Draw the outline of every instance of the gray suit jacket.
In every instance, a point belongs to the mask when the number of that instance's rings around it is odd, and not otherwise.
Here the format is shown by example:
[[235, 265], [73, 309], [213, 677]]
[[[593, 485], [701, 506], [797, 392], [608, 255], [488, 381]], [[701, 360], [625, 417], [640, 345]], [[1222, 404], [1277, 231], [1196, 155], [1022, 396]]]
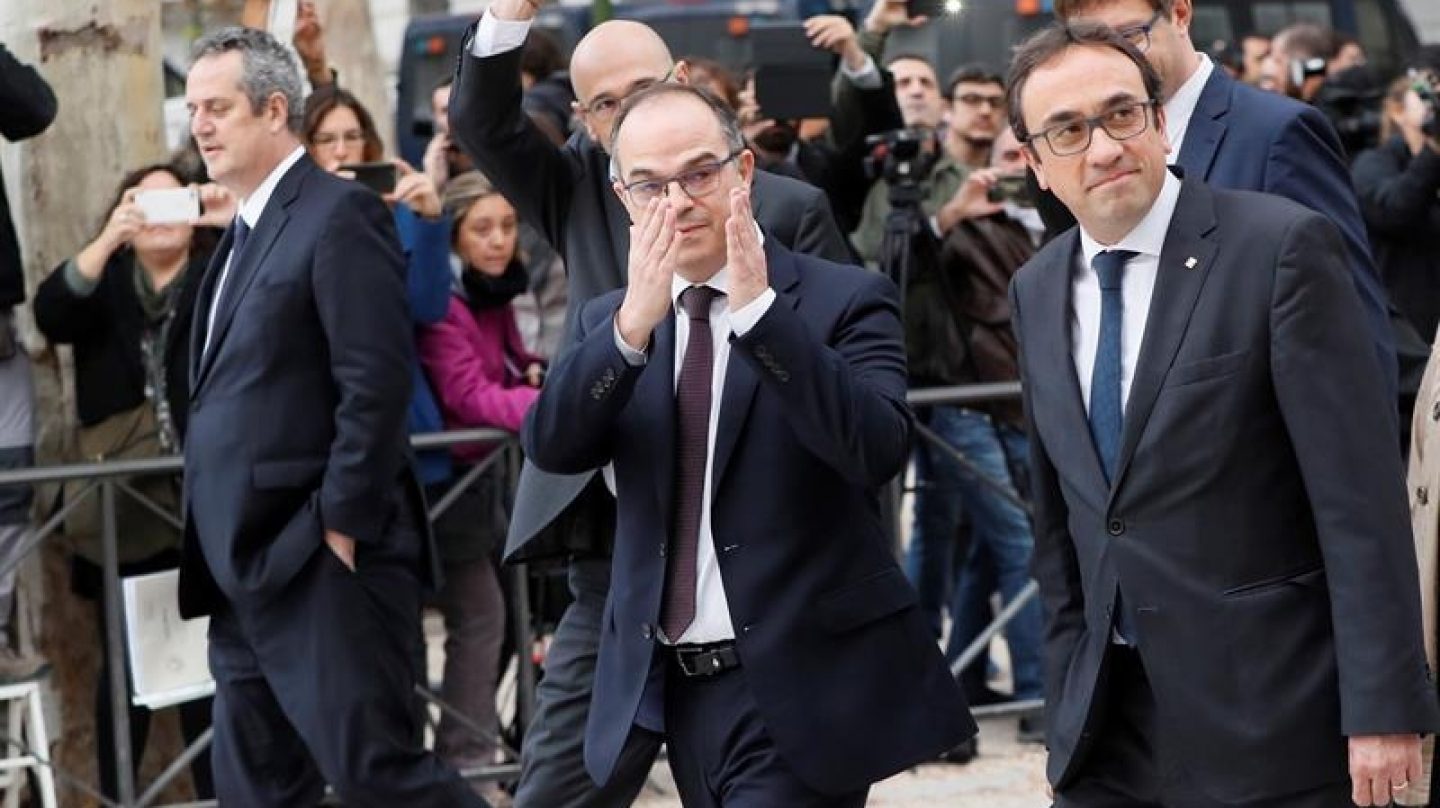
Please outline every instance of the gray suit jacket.
[[1088, 428], [1072, 360], [1070, 288], [1079, 238], [1073, 229], [1047, 246], [1019, 272], [1012, 286], [1013, 320], [1020, 343], [1034, 478], [1036, 548], [1034, 566], [1046, 612], [1049, 778], [1060, 791], [1074, 778], [1104, 720], [1096, 692], [1110, 637], [1117, 590], [1135, 613], [1138, 648], [1155, 695], [1158, 743], [1174, 750], [1195, 785], [1218, 802], [1246, 804], [1347, 779], [1346, 735], [1434, 731], [1440, 719], [1421, 644], [1416, 564], [1410, 542], [1402, 471], [1389, 428], [1389, 402], [1340, 237], [1325, 217], [1279, 197], [1209, 188], [1186, 180], [1167, 236], [1125, 416], [1114, 484], [1107, 486]]
[[[570, 324], [584, 302], [626, 284], [629, 216], [615, 196], [608, 177], [608, 156], [581, 131], [560, 148], [553, 145], [523, 113], [518, 49], [481, 59], [470, 54], [473, 26], [465, 38], [451, 99], [450, 113], [451, 131], [476, 165], [516, 207], [522, 219], [538, 228], [564, 256], [569, 286]], [[855, 260], [833, 217], [825, 194], [811, 185], [765, 172], [757, 172], [752, 191], [755, 216], [768, 235], [794, 251], [852, 264]], [[512, 557], [578, 495], [593, 475], [552, 475], [540, 471], [527, 462], [522, 473], [505, 554]]]

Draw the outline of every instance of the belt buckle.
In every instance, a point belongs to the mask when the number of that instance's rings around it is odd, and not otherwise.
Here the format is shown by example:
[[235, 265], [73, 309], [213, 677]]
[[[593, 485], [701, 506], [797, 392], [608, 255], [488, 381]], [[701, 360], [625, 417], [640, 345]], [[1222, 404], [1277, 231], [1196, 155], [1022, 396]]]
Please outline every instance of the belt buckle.
[[675, 646], [675, 658], [681, 670], [687, 677], [696, 678], [710, 677], [729, 670], [734, 665], [727, 665], [721, 655], [724, 648], [719, 647], [705, 648], [686, 648]]

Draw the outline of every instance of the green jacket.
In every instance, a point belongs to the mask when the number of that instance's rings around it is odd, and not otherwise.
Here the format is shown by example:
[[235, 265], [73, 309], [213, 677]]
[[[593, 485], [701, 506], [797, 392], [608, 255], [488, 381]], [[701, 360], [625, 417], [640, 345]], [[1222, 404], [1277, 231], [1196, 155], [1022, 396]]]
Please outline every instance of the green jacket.
[[[890, 208], [888, 183], [882, 179], [872, 185], [865, 201], [859, 226], [851, 236], [851, 240], [857, 251], [867, 264], [878, 261]], [[933, 217], [939, 209], [955, 195], [968, 175], [969, 169], [942, 152], [942, 156], [929, 175], [920, 183], [923, 194], [920, 207], [926, 218]]]

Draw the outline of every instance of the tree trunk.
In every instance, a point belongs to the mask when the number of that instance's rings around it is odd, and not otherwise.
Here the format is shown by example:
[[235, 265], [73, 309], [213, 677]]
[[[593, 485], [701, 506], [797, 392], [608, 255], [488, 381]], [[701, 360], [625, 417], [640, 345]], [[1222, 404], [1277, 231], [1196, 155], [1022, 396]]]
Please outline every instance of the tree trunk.
[[321, 0], [316, 6], [324, 32], [328, 60], [338, 74], [340, 85], [361, 100], [375, 121], [387, 148], [387, 154], [394, 155], [396, 151], [393, 135], [394, 114], [383, 61], [378, 52], [368, 0]]
[[[12, 214], [22, 242], [27, 284], [30, 290], [61, 261], [74, 254], [96, 234], [124, 172], [167, 156], [162, 126], [161, 5], [154, 0], [0, 0], [0, 37], [21, 60], [38, 66], [60, 101], [57, 120], [43, 135], [17, 144], [0, 143], [0, 152]], [[67, 549], [59, 536], [52, 536], [21, 572], [22, 597], [39, 617], [39, 647], [52, 663], [51, 691], [58, 697], [49, 726], [53, 758], [60, 767], [90, 783], [96, 783], [93, 714], [100, 645], [93, 604], [77, 600], [69, 591]], [[49, 350], [35, 331], [26, 305], [18, 309], [26, 339], [36, 359], [38, 446], [41, 464], [62, 463], [75, 426], [75, 412], [68, 352]], [[176, 749], [173, 729], [164, 732], [153, 728], [148, 772], [155, 772]], [[91, 801], [61, 785], [61, 805], [87, 805]], [[55, 501], [53, 489], [36, 492], [42, 511]], [[171, 787], [167, 800], [184, 791]]]

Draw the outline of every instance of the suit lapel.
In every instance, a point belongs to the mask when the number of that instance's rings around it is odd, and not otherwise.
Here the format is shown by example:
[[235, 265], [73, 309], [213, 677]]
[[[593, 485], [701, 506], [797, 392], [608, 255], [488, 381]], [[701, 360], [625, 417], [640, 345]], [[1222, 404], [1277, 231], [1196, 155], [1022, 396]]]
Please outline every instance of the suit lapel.
[[1229, 109], [1232, 80], [1217, 65], [1206, 83], [1189, 122], [1177, 162], [1184, 170], [1186, 176], [1202, 180], [1207, 177], [1227, 130], [1224, 118]]
[[[1043, 268], [1041, 282], [1036, 284], [1039, 315], [1026, 318], [1035, 334], [1035, 373], [1032, 382], [1037, 385], [1053, 383], [1056, 387], [1054, 398], [1058, 408], [1059, 427], [1054, 437], [1059, 444], [1051, 453], [1053, 457], [1080, 457], [1079, 472], [1083, 475], [1085, 490], [1104, 491], [1107, 485], [1097, 450], [1091, 437], [1089, 421], [1075, 368], [1072, 324], [1075, 318], [1073, 307], [1073, 276], [1079, 250], [1079, 228], [1072, 228], [1061, 236], [1061, 248], [1055, 253], [1060, 259]], [[1039, 395], [1036, 390], [1026, 395]]]
[[1184, 182], [1160, 257], [1155, 285], [1139, 356], [1127, 401], [1112, 493], [1118, 489], [1138, 444], [1165, 378], [1187, 330], [1194, 307], [1204, 284], [1217, 247], [1210, 235], [1216, 226], [1211, 195], [1200, 182]]
[[233, 261], [221, 292], [208, 351], [203, 351], [195, 388], [202, 386], [220, 350], [244, 295], [250, 287], [269, 252], [288, 223], [288, 207], [297, 195], [305, 175], [314, 167], [307, 157], [302, 157], [282, 178], [264, 209], [237, 262]]
[[[737, 356], [733, 345], [727, 366], [719, 412], [711, 477], [711, 490], [717, 492], [743, 429], [758, 387], [759, 378], [750, 362]], [[800, 279], [794, 254], [779, 245], [774, 237], [767, 235], [765, 249], [770, 286], [778, 293], [772, 306], [798, 306], [800, 295], [798, 287]]]
[[209, 261], [197, 295], [191, 324], [189, 366], [190, 395], [192, 399], [198, 391], [198, 381], [206, 335], [209, 323], [209, 314], [212, 304], [215, 286], [222, 271], [233, 241], [234, 230], [233, 225], [226, 229], [219, 244]]
[[657, 328], [653, 336], [649, 360], [632, 396], [632, 401], [642, 403], [642, 420], [651, 458], [652, 474], [659, 510], [666, 518], [667, 532], [672, 508], [675, 453], [675, 316], [673, 312]]

